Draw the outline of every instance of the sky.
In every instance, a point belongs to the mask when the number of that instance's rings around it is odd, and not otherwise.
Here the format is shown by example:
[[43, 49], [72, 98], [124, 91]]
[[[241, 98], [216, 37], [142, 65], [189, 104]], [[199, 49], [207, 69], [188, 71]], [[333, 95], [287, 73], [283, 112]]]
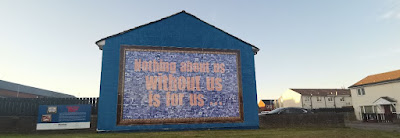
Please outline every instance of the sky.
[[46, 0], [27, 1], [21, 0], [0, 0], [0, 80], [8, 81], [69, 94], [79, 97], [99, 97], [102, 51], [95, 45], [95, 41], [105, 37], [170, 15], [184, 10], [217, 27], [261, 49], [255, 57], [258, 100], [278, 98], [283, 92], [290, 88], [346, 88], [369, 75], [396, 70], [400, 69], [400, 0], [338, 0], [332, 1], [310, 0], [289, 0], [227, 1], [223, 0], [213, 1], [190, 1], [186, 0], [152, 1], [96, 1], [92, 0], [80, 1], [62, 0], [58, 1]]

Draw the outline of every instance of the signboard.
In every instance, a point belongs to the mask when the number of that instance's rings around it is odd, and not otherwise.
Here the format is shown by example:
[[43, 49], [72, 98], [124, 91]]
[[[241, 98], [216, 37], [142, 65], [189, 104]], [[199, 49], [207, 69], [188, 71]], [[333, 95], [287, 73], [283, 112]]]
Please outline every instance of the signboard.
[[40, 105], [39, 108], [37, 126], [37, 130], [44, 130], [65, 129], [77, 129], [90, 128], [91, 106], [92, 105]]
[[117, 125], [161, 124], [204, 123], [208, 123], [243, 122], [243, 111], [240, 60], [240, 52], [236, 50], [199, 49], [189, 48], [156, 47], [134, 46], [121, 46], [118, 98], [117, 117]]

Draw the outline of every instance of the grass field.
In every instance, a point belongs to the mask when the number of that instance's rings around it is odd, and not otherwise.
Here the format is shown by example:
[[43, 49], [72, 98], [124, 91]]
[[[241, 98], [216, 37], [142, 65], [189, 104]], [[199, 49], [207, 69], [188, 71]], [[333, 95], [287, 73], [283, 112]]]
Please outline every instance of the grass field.
[[46, 133], [32, 134], [0, 134], [0, 138], [22, 138], [26, 137], [33, 138], [93, 138], [115, 138], [138, 137], [158, 137], [156, 138], [165, 137], [208, 137], [212, 138], [231, 137], [236, 137], [240, 138], [249, 137], [319, 137], [317, 138], [324, 137], [324, 138], [331, 137], [336, 137], [340, 138], [345, 137], [373, 138], [394, 137], [400, 138], [400, 133], [398, 132], [375, 131], [371, 130], [365, 130], [346, 128], [281, 128], [279, 129], [269, 129], [247, 130], [212, 130], [190, 131], [178, 131], [156, 132], [136, 132], [126, 133], [128, 132], [120, 133], [85, 133], [81, 132], [73, 133], [67, 133], [57, 134], [53, 132]]

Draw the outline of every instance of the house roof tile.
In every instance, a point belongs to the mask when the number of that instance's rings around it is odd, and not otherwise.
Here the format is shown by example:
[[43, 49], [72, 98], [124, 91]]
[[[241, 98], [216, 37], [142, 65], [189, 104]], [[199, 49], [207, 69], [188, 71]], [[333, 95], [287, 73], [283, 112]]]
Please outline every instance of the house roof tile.
[[368, 76], [361, 80], [349, 87], [349, 88], [353, 87], [366, 85], [370, 84], [374, 84], [384, 82], [398, 80], [400, 80], [400, 70], [397, 70], [393, 71], [377, 74], [372, 75]]
[[317, 96], [321, 96], [336, 95], [337, 92], [337, 95], [350, 95], [350, 90], [348, 89], [290, 89], [302, 95], [308, 95]]

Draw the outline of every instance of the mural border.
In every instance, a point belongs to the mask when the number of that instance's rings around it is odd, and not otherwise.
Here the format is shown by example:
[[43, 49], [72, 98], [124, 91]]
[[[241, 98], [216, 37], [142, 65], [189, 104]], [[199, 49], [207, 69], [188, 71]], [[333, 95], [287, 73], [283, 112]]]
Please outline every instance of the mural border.
[[[132, 125], [155, 124], [179, 124], [202, 123], [225, 123], [244, 122], [243, 104], [242, 81], [241, 71], [240, 52], [239, 50], [227, 49], [216, 49], [194, 48], [173, 47], [151, 46], [125, 45], [121, 45], [120, 49], [119, 76], [118, 88], [117, 119], [117, 126], [126, 125]], [[123, 119], [122, 113], [123, 109], [123, 99], [124, 91], [123, 93], [125, 74], [124, 76], [125, 68], [125, 56], [126, 51], [148, 51], [171, 52], [193, 53], [216, 54], [231, 54], [236, 55], [237, 67], [238, 90], [239, 108], [239, 117], [212, 117], [190, 118], [182, 118], [152, 119]]]

